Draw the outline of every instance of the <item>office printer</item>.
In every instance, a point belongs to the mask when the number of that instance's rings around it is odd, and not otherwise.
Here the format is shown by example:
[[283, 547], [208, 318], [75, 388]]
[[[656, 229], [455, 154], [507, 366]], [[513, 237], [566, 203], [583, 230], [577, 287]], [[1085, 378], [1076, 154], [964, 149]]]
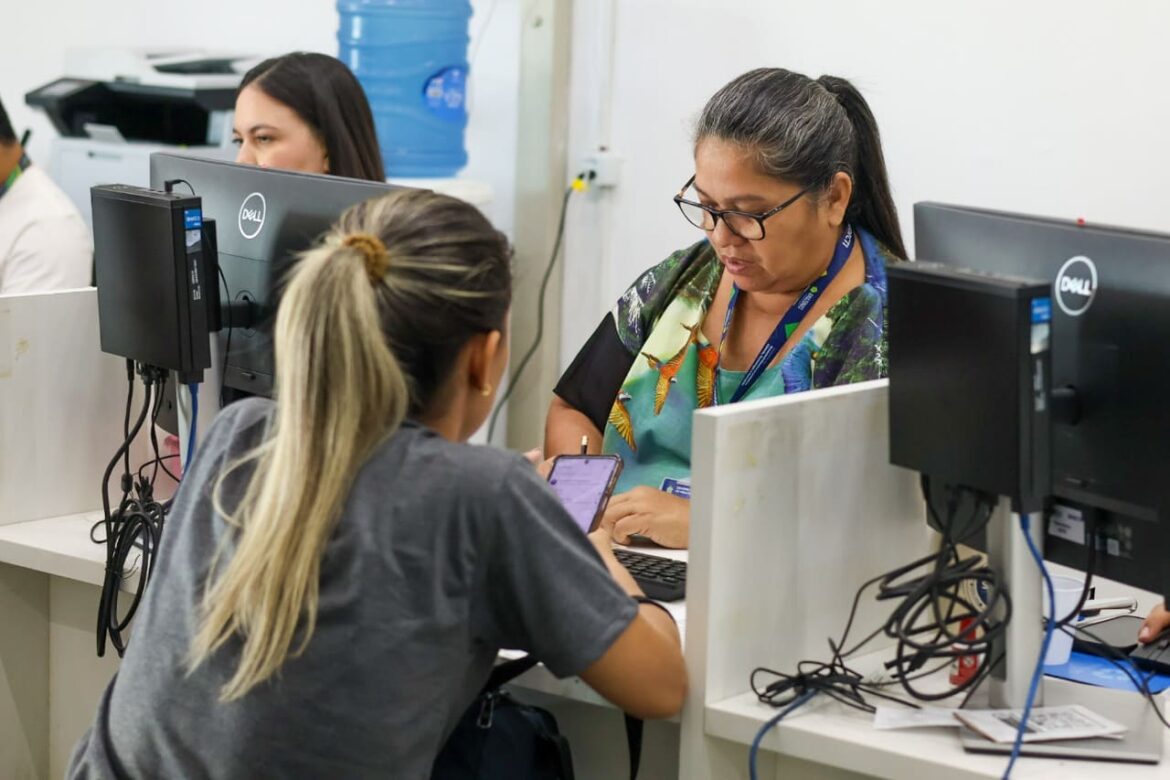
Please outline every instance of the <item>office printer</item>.
[[113, 182], [149, 187], [149, 157], [154, 151], [187, 152], [200, 156], [232, 159], [231, 127], [236, 89], [244, 73], [261, 59], [257, 56], [196, 49], [158, 51], [141, 49], [73, 49], [66, 55], [66, 75], [26, 94], [27, 105], [43, 110], [60, 136], [52, 141], [48, 171], [76, 205], [91, 225], [90, 187]]

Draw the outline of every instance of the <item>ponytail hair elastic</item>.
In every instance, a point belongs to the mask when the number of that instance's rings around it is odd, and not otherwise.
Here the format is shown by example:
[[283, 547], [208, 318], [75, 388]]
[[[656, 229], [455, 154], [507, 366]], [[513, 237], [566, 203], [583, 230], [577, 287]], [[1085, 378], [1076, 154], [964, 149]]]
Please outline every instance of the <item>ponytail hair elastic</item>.
[[388, 250], [382, 240], [376, 236], [368, 233], [352, 233], [343, 238], [342, 245], [358, 250], [363, 256], [366, 271], [372, 283], [378, 283], [383, 279], [390, 265], [390, 258]]

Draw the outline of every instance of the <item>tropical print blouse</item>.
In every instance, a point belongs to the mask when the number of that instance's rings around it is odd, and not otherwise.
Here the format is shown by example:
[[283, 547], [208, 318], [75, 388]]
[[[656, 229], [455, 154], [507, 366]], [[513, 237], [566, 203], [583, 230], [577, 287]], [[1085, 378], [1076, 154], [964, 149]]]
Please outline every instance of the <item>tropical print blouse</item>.
[[[718, 345], [709, 343], [700, 330], [724, 270], [712, 246], [705, 240], [675, 253], [640, 276], [619, 301], [561, 379], [556, 391], [564, 400], [590, 417], [604, 433], [603, 452], [621, 454], [625, 465], [616, 491], [646, 485], [689, 496], [692, 412], [732, 396], [745, 373], [718, 369]], [[884, 377], [887, 372], [885, 313], [887, 301], [886, 264], [896, 259], [869, 232], [858, 230], [865, 263], [865, 281], [831, 307], [776, 366], [769, 367], [741, 400], [750, 400]]]

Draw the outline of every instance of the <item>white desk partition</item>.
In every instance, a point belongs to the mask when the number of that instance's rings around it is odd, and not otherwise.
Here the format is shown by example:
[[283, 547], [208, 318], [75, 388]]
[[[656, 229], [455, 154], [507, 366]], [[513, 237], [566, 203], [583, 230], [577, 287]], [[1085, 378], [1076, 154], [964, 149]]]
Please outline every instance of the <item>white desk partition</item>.
[[[883, 380], [706, 410], [696, 414], [693, 433], [691, 540], [688, 579], [687, 655], [691, 689], [681, 737], [680, 775], [683, 779], [747, 777], [747, 747], [707, 735], [707, 707], [749, 691], [749, 673], [758, 665], [792, 673], [800, 659], [829, 659], [828, 637], [839, 638], [857, 587], [872, 577], [927, 553], [932, 543], [916, 474], [888, 464], [887, 382]], [[855, 641], [874, 630], [886, 613], [870, 598], [863, 598], [851, 636]], [[775, 775], [774, 755], [761, 756], [761, 776]], [[879, 638], [868, 649], [884, 646]]]
[[[95, 287], [46, 293], [0, 296], [0, 524], [80, 513], [100, 506], [101, 473], [121, 443], [127, 384], [124, 360], [100, 352], [96, 291]], [[140, 383], [136, 393], [136, 414], [144, 394]]]
[[[0, 619], [5, 627], [0, 630], [0, 777], [61, 777], [71, 745], [92, 715], [94, 701], [115, 667], [112, 658], [95, 660], [93, 631], [97, 588], [75, 582], [72, 576], [99, 583], [104, 569], [102, 548], [89, 542], [89, 529], [101, 504], [100, 482], [105, 467], [121, 443], [127, 384], [124, 360], [101, 353], [95, 288], [0, 296], [0, 527]], [[76, 514], [75, 522], [67, 524], [24, 522]], [[135, 466], [142, 462], [145, 447], [137, 447], [130, 458]], [[135, 394], [135, 412], [145, 393], [140, 383]], [[119, 470], [111, 479], [117, 486]]]

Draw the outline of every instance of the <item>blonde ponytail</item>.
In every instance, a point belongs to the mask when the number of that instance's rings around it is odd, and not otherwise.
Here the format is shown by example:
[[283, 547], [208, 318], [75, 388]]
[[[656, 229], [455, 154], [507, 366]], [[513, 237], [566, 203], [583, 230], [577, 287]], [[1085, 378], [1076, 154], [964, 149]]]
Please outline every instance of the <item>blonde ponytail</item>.
[[[358, 471], [371, 454], [434, 389], [452, 345], [479, 330], [501, 329], [510, 300], [510, 268], [507, 243], [474, 208], [447, 197], [420, 191], [400, 191], [348, 210], [323, 245], [303, 254], [283, 294], [275, 322], [276, 414], [262, 445], [224, 469], [212, 490], [215, 509], [235, 531], [212, 563], [205, 590], [200, 624], [192, 643], [189, 667], [192, 671], [236, 635], [244, 640], [237, 670], [221, 691], [221, 700], [235, 700], [274, 675], [286, 660], [303, 652], [316, 626], [321, 560]], [[220, 499], [225, 477], [250, 463], [254, 469], [239, 505], [229, 510]], [[413, 365], [405, 373], [395, 353], [400, 348]], [[218, 572], [221, 557], [231, 558]]]
[[[308, 252], [283, 295], [275, 326], [278, 399], [277, 412], [267, 444], [244, 460], [255, 460], [255, 473], [234, 516], [218, 505], [223, 476], [215, 488], [217, 510], [241, 529], [231, 559], [205, 596], [205, 615], [192, 647], [196, 664], [238, 632], [246, 638], [237, 671], [221, 692], [224, 700], [237, 699], [257, 683], [270, 677], [290, 654], [298, 655], [311, 635], [315, 624], [321, 556], [355, 475], [371, 450], [400, 424], [409, 402], [405, 377], [385, 342], [362, 247], [324, 247]], [[291, 647], [303, 612], [306, 620], [298, 647]]]

